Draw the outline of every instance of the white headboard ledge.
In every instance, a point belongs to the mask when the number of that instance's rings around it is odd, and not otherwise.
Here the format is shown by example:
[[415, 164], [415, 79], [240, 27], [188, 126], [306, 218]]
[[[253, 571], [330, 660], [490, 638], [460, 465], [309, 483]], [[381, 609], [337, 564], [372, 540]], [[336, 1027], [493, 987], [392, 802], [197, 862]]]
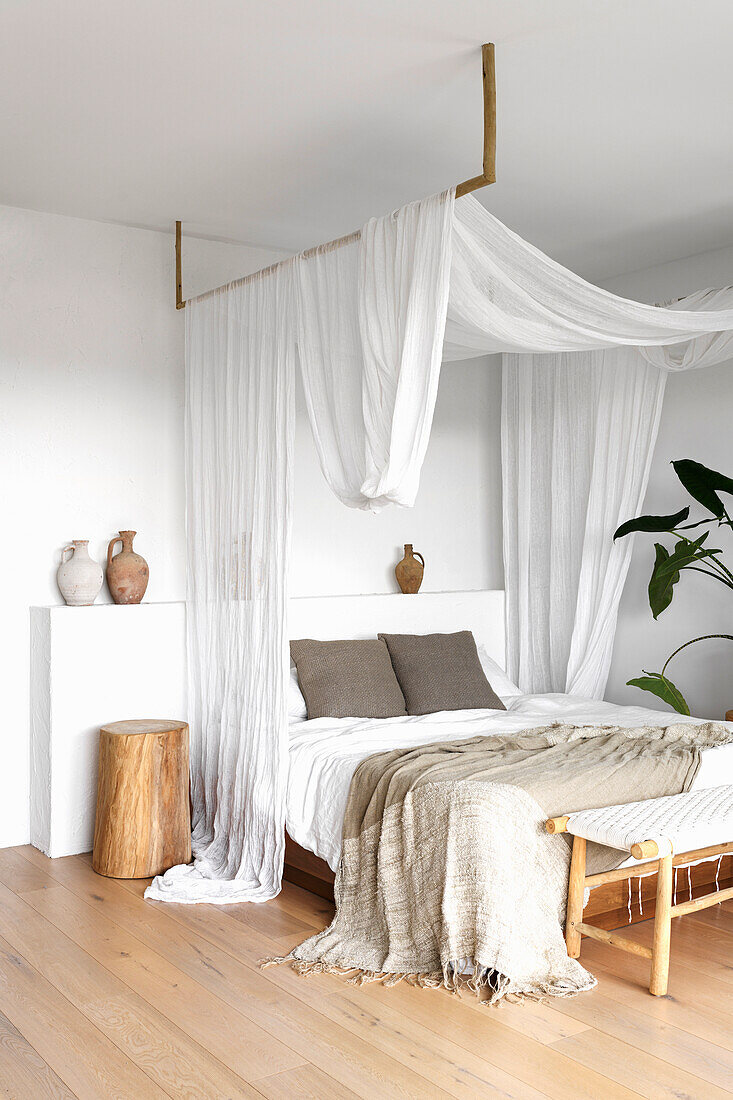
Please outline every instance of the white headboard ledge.
[[504, 592], [500, 589], [456, 592], [428, 592], [406, 595], [401, 593], [290, 598], [288, 607], [289, 621], [288, 631], [290, 639], [311, 638], [324, 640], [374, 637], [379, 633], [449, 633], [467, 629], [472, 631], [477, 643], [484, 646], [488, 654], [505, 668]]

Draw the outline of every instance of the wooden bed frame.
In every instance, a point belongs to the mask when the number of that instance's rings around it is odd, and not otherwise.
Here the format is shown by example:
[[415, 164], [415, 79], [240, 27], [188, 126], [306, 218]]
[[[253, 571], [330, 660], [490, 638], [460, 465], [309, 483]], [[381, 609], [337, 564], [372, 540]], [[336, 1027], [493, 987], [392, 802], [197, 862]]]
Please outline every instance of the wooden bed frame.
[[[449, 632], [470, 628], [491, 657], [503, 665], [505, 657], [504, 595], [502, 591], [426, 593], [406, 596], [400, 593], [389, 594], [291, 598], [288, 607], [290, 637], [335, 638], [375, 637], [377, 630], [396, 633]], [[294, 842], [286, 833], [284, 879], [332, 902], [335, 876], [328, 864]], [[628, 924], [628, 888], [626, 882], [613, 882], [594, 889], [584, 914], [600, 927], [608, 929]], [[637, 881], [632, 884], [632, 923], [652, 916], [655, 910], [656, 878], [655, 874], [641, 880], [643, 915], [639, 914]], [[690, 869], [693, 893], [707, 893], [715, 879], [717, 863], [704, 863]], [[733, 886], [733, 857], [725, 857], [719, 878], [720, 886]], [[685, 897], [688, 887], [686, 869], [681, 869], [678, 878], [678, 895]]]
[[[333, 890], [335, 875], [326, 862], [300, 846], [286, 833], [284, 879], [330, 901], [334, 899]], [[611, 929], [628, 925], [628, 886], [625, 880], [600, 886], [592, 890], [590, 900], [584, 910], [584, 918], [593, 918], [593, 923], [602, 928]], [[632, 883], [632, 923], [654, 916], [657, 875], [653, 874], [641, 880], [643, 914], [639, 912], [637, 880]], [[715, 883], [717, 862], [707, 862], [690, 868], [693, 896], [709, 892], [710, 885]], [[733, 887], [733, 855], [723, 857], [719, 879], [719, 888]], [[688, 896], [687, 868], [681, 868], [678, 875], [677, 892], [682, 899]]]

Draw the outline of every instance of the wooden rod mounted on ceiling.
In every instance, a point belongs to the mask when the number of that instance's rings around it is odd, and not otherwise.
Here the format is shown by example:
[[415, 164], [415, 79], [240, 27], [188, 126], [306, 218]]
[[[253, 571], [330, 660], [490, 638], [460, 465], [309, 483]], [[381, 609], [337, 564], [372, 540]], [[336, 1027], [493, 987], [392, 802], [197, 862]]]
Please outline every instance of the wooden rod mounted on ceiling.
[[[495, 68], [495, 48], [493, 43], [484, 43], [482, 47], [483, 109], [484, 124], [483, 129], [483, 146], [482, 173], [457, 185], [454, 193], [458, 198], [495, 182], [496, 134], [496, 91]], [[182, 221], [176, 221], [175, 242], [176, 309], [183, 309], [186, 304], [182, 291]], [[354, 238], [354, 233], [341, 240], [346, 241]], [[331, 242], [335, 245], [340, 242]]]
[[495, 68], [495, 48], [493, 43], [482, 44], [483, 108], [484, 122], [483, 145], [482, 174], [457, 185], [455, 194], [457, 198], [495, 182], [496, 178], [496, 91]]

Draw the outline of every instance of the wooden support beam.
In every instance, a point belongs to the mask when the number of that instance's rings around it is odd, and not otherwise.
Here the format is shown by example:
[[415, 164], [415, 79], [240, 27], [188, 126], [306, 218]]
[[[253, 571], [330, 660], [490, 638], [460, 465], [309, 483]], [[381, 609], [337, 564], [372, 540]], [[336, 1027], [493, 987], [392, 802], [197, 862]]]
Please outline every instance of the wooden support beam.
[[640, 860], [647, 859], [653, 859], [659, 856], [659, 851], [657, 843], [652, 840], [647, 840], [640, 843], [633, 844], [630, 850], [633, 857]]
[[583, 917], [586, 860], [586, 841], [583, 837], [574, 836], [569, 876], [565, 937], [568, 954], [570, 958], [579, 958], [581, 945], [581, 938], [577, 928]]
[[671, 930], [671, 908], [673, 892], [673, 869], [672, 854], [659, 859], [657, 883], [656, 904], [653, 934], [651, 978], [649, 989], [653, 996], [666, 996], [668, 988], [669, 963]]
[[496, 90], [495, 67], [495, 48], [493, 43], [486, 43], [482, 47], [483, 104], [484, 116], [483, 141], [482, 174], [456, 185], [457, 198], [495, 182], [496, 178]]
[[184, 308], [186, 304], [182, 294], [182, 221], [176, 221], [175, 238], [175, 260], [176, 282], [176, 310]]
[[652, 958], [652, 949], [645, 945], [637, 942], [617, 932], [610, 932], [592, 925], [580, 922], [575, 925], [576, 930], [583, 935], [622, 949], [632, 954], [650, 959]]
[[565, 833], [567, 830], [567, 825], [569, 820], [569, 816], [560, 816], [562, 817], [551, 818], [546, 821], [545, 827], [547, 832], [551, 834], [558, 833]]
[[[595, 874], [587, 877], [585, 881], [585, 887], [592, 888], [656, 872], [658, 859], [653, 859], [641, 863]], [[733, 841], [724, 844], [711, 846], [680, 854], [673, 857], [673, 867], [677, 867], [711, 859], [717, 856], [733, 855]]]
[[733, 887], [708, 894], [699, 897], [671, 907], [671, 916], [676, 917], [704, 909], [715, 904], [719, 904], [727, 900], [733, 899]]

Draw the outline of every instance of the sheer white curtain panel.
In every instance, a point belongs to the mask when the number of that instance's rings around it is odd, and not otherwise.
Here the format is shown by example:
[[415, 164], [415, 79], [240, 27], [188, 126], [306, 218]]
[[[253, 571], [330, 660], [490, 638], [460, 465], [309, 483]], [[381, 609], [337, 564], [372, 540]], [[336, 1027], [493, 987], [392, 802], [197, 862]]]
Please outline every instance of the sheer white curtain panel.
[[186, 311], [186, 416], [185, 429], [187, 505], [187, 660], [193, 815], [193, 865], [175, 867], [153, 881], [145, 896], [161, 900], [219, 903], [268, 900], [279, 892], [284, 850], [284, 804], [287, 773], [287, 682], [289, 667], [286, 619], [293, 425], [294, 346], [291, 333], [293, 309], [292, 268], [287, 265], [266, 276], [188, 303]]
[[[727, 332], [704, 334], [682, 344], [641, 348], [628, 347], [550, 355], [505, 355], [503, 361], [502, 441], [505, 581], [507, 608], [507, 669], [524, 690], [532, 692], [558, 691], [593, 698], [603, 697], [610, 667], [619, 604], [631, 558], [633, 538], [612, 542], [617, 525], [642, 511], [659, 423], [666, 381], [670, 372], [713, 365], [733, 357], [733, 336]], [[724, 311], [733, 308], [733, 288], [697, 292], [674, 304], [681, 311]]]

